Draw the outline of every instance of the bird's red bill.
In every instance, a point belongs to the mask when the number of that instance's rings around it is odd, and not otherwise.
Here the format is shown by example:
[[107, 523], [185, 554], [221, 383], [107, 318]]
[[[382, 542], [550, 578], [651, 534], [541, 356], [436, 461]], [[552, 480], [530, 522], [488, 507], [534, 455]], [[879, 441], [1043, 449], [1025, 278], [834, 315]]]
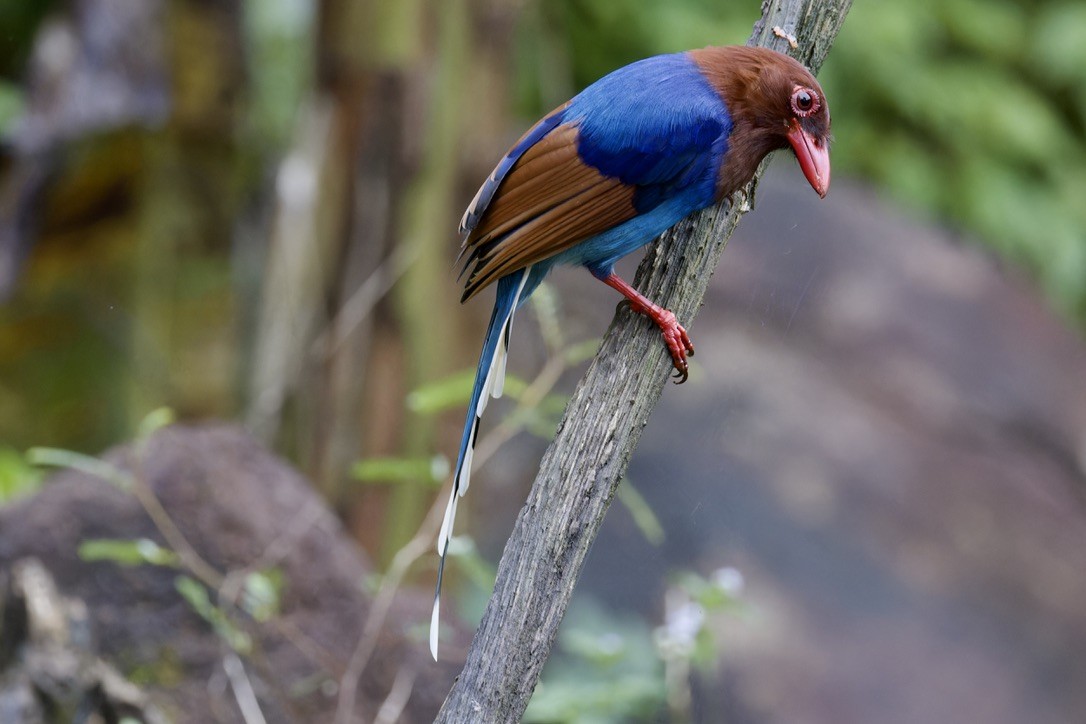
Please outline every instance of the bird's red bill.
[[820, 142], [810, 133], [802, 128], [799, 123], [793, 122], [792, 128], [787, 134], [788, 140], [800, 165], [802, 171], [810, 184], [821, 198], [826, 196], [830, 182], [830, 162], [828, 145], [824, 142]]

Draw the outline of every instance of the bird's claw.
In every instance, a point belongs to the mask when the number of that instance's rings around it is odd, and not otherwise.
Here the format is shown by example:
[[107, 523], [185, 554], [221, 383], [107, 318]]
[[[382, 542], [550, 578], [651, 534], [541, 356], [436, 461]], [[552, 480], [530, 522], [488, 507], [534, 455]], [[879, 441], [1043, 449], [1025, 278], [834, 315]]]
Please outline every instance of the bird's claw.
[[687, 381], [689, 375], [687, 357], [694, 356], [694, 347], [686, 331], [678, 322], [674, 313], [655, 304], [641, 296], [611, 274], [605, 281], [620, 290], [627, 297], [617, 305], [616, 313], [625, 307], [636, 313], [643, 314], [651, 318], [660, 329], [669, 352], [675, 369], [674, 376], [676, 385]]
[[653, 318], [660, 328], [666, 345], [672, 358], [674, 369], [674, 384], [681, 384], [687, 381], [689, 374], [689, 369], [687, 358], [694, 356], [694, 347], [686, 331], [678, 322], [674, 314], [665, 309]]

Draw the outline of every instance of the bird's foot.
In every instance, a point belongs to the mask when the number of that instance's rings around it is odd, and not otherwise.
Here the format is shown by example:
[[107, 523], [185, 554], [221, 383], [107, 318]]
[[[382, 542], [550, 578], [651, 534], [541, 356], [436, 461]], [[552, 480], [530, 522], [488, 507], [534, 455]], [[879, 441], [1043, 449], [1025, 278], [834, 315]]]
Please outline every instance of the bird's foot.
[[653, 309], [638, 310], [650, 317], [660, 328], [664, 341], [670, 353], [675, 371], [673, 376], [675, 384], [680, 384], [688, 380], [688, 364], [687, 357], [694, 357], [694, 347], [685, 329], [679, 324], [675, 315], [669, 310], [657, 307]]
[[675, 372], [674, 376], [676, 385], [688, 380], [688, 366], [687, 357], [694, 356], [694, 347], [686, 331], [678, 322], [674, 313], [657, 305], [637, 291], [612, 272], [605, 275], [601, 274], [597, 275], [603, 282], [622, 293], [626, 299], [618, 305], [627, 304], [632, 311], [649, 316], [660, 329], [671, 356]]

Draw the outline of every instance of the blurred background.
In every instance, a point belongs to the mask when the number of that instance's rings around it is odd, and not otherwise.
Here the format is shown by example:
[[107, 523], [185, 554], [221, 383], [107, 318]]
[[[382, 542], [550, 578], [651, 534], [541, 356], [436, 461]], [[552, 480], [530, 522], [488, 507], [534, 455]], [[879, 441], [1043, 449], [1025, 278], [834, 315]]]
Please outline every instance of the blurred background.
[[[1086, 703], [1086, 243], [1086, 5], [1072, 0], [923, 0], [856, 5], [819, 76], [833, 111], [834, 189], [819, 203], [789, 158], [776, 161], [726, 254], [693, 334], [699, 350], [689, 384], [666, 390], [604, 529], [529, 717], [536, 721], [1073, 721]], [[486, 299], [461, 307], [454, 266], [459, 215], [499, 156], [533, 120], [609, 70], [646, 55], [747, 40], [758, 3], [660, 0], [24, 0], [0, 6], [0, 504], [29, 500], [44, 478], [23, 451], [41, 445], [93, 455], [136, 437], [147, 414], [165, 405], [185, 422], [235, 421], [303, 473], [381, 574], [416, 535], [446, 480], [489, 307]], [[537, 295], [515, 334], [509, 397], [485, 421], [473, 489], [446, 592], [466, 626], [450, 636], [452, 657], [462, 657], [506, 537], [570, 391], [614, 310], [615, 295], [578, 270], [562, 270]], [[432, 586], [436, 560], [417, 553], [407, 588]], [[395, 635], [421, 644], [424, 610]]]

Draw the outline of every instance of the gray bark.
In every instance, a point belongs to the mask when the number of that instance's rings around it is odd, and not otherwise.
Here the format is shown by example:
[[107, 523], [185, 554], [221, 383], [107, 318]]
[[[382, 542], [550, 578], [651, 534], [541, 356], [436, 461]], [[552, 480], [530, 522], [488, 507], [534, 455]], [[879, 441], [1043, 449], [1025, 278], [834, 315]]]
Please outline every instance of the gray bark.
[[[438, 715], [437, 722], [516, 722], [522, 717], [546, 660], [588, 552], [644, 428], [671, 371], [671, 363], [654, 325], [642, 316], [621, 310], [612, 322], [598, 354], [572, 396], [554, 440], [543, 457], [536, 480], [503, 553], [494, 590], [462, 671]], [[751, 200], [761, 169], [749, 187], [734, 199], [685, 219], [654, 244], [639, 268], [634, 285], [690, 326], [728, 239]], [[749, 44], [769, 47], [791, 55], [818, 72], [851, 4], [851, 0], [765, 0]], [[773, 32], [776, 26], [795, 37], [798, 48]]]

